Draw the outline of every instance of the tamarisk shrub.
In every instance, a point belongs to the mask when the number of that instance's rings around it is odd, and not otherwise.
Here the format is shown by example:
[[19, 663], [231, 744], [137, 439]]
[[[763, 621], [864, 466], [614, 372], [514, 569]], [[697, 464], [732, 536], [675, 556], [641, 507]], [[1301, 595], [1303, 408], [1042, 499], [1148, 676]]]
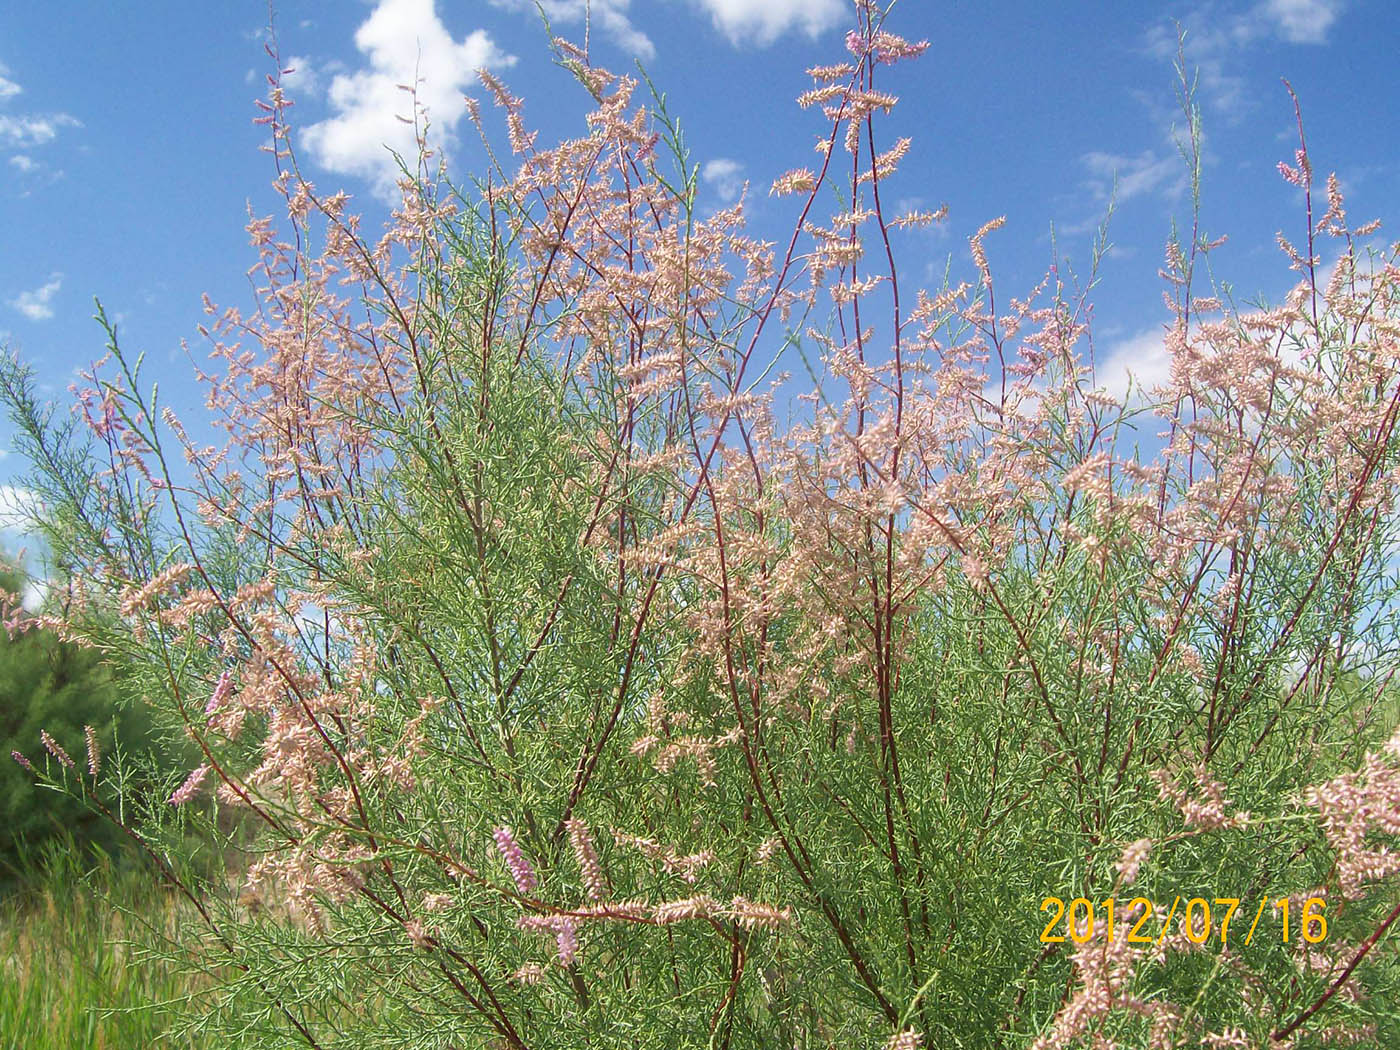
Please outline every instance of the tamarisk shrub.
[[[1280, 307], [1246, 312], [1194, 290], [1206, 238], [1167, 244], [1169, 383], [1123, 402], [1094, 384], [1085, 301], [1053, 270], [1025, 299], [1006, 296], [992, 277], [994, 218], [971, 239], [969, 280], [921, 291], [897, 267], [902, 233], [941, 214], [897, 215], [884, 188], [910, 143], [883, 144], [888, 67], [920, 55], [863, 1], [844, 51], [798, 100], [823, 130], [812, 163], [779, 177], [770, 192], [793, 209], [791, 238], [771, 245], [745, 233], [743, 201], [706, 215], [674, 121], [563, 40], [557, 50], [595, 103], [582, 137], [542, 149], [508, 87], [482, 74], [510, 139], [471, 192], [449, 184], [425, 147], [383, 235], [365, 234], [343, 195], [321, 196], [298, 170], [277, 80], [266, 106], [286, 218], [253, 221], [260, 303], [252, 314], [210, 305], [209, 411], [223, 441], [201, 446], [155, 398], [118, 345], [78, 393], [79, 424], [55, 426], [14, 364], [5, 381], [49, 515], [43, 526], [72, 591], [53, 627], [104, 652], [203, 757], [165, 803], [130, 819], [162, 869], [199, 904], [171, 951], [229, 976], [183, 1022], [318, 1047], [1112, 1047], [1396, 1045], [1393, 837], [1400, 829], [1393, 548], [1400, 463], [1400, 278], [1395, 251], [1367, 258], [1331, 179], [1320, 219], [1306, 146], [1283, 172], [1307, 198], [1306, 243], [1283, 243], [1299, 284]], [[1295, 900], [1287, 942], [1274, 909], [1253, 938], [1162, 923], [1175, 895]], [[253, 826], [230, 885], [198, 875], [187, 833], [234, 809]], [[1044, 897], [1122, 898], [1115, 916], [1075, 914], [1045, 943]], [[1307, 895], [1326, 897], [1327, 938], [1305, 942], [1296, 919]], [[796, 397], [781, 369], [798, 356], [820, 377]], [[1148, 900], [1149, 943], [1132, 942], [1137, 894]], [[1329, 275], [1320, 266], [1323, 239], [1341, 253]]]

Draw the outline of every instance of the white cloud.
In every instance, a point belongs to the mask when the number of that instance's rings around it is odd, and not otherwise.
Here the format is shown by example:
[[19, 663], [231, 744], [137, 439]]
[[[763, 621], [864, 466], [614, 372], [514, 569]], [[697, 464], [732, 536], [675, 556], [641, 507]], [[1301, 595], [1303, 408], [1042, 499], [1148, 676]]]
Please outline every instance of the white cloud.
[[11, 305], [31, 321], [40, 321], [52, 318], [54, 314], [51, 302], [61, 288], [63, 278], [62, 274], [54, 273], [46, 284], [35, 290], [23, 292], [10, 301]]
[[[1097, 151], [1092, 151], [1081, 156], [1079, 160], [1090, 176], [1084, 184], [1098, 202], [1106, 202], [1112, 197], [1116, 206], [1135, 198], [1158, 192], [1169, 199], [1178, 196], [1186, 188], [1186, 168], [1180, 157], [1173, 155], [1161, 155], [1155, 150], [1149, 149], [1136, 156]], [[1099, 230], [1104, 223], [1105, 215], [1102, 209], [1097, 210], [1078, 221], [1056, 221], [1055, 230], [1065, 236], [1076, 236]]]
[[[77, 119], [65, 113], [41, 114], [22, 113], [18, 114], [0, 114], [0, 146], [15, 149], [28, 149], [44, 145], [52, 141], [63, 127], [82, 126]], [[23, 90], [19, 84], [8, 77], [9, 69], [0, 62], [0, 105], [6, 105], [13, 98], [21, 94]], [[12, 158], [11, 162], [22, 171], [30, 170], [25, 165], [27, 159], [17, 162]]]
[[1254, 17], [1270, 25], [1277, 34], [1290, 43], [1301, 44], [1322, 44], [1326, 42], [1327, 33], [1341, 12], [1343, 5], [1342, 0], [1266, 0], [1254, 10]]
[[[1201, 98], [1232, 121], [1240, 120], [1254, 103], [1244, 77], [1233, 71], [1244, 49], [1280, 40], [1292, 44], [1322, 45], [1345, 6], [1345, 0], [1262, 0], [1234, 15], [1221, 15], [1210, 5], [1199, 6], [1180, 20], [1186, 29], [1185, 54], [1189, 70], [1197, 75]], [[1178, 47], [1176, 24], [1162, 19], [1147, 32], [1147, 52], [1160, 59], [1175, 60]]]
[[[1232, 122], [1240, 121], [1253, 103], [1243, 78], [1232, 71], [1231, 61], [1239, 57], [1239, 49], [1248, 42], [1248, 38], [1236, 40], [1230, 27], [1207, 21], [1201, 10], [1187, 15], [1181, 20], [1185, 31], [1184, 52], [1188, 74], [1195, 77], [1199, 99]], [[1176, 62], [1180, 42], [1176, 23], [1163, 20], [1151, 27], [1146, 36], [1148, 54], [1162, 62]], [[1156, 114], [1159, 122], [1180, 121], [1180, 113], [1173, 106]], [[1236, 21], [1237, 28], [1244, 24]]]
[[[492, 0], [496, 5], [533, 14], [541, 10], [553, 26], [583, 26], [587, 20], [591, 28], [598, 29], [627, 53], [646, 60], [654, 59], [656, 52], [652, 40], [632, 22], [629, 15], [631, 0], [539, 0], [538, 4], [533, 0]], [[582, 40], [570, 41], [581, 46]]]
[[1121, 401], [1127, 400], [1130, 388], [1135, 391], [1147, 391], [1170, 382], [1172, 358], [1165, 344], [1165, 331], [1160, 325], [1142, 331], [1113, 345], [1101, 363], [1096, 362], [1093, 381], [1096, 386]]
[[515, 61], [499, 50], [485, 30], [476, 30], [457, 42], [439, 18], [434, 0], [379, 0], [368, 19], [355, 31], [355, 45], [368, 61], [364, 69], [334, 76], [327, 92], [334, 115], [305, 129], [301, 138], [318, 164], [334, 172], [371, 178], [377, 191], [390, 196], [399, 170], [389, 151], [394, 150], [411, 163], [417, 149], [414, 128], [398, 118], [412, 116], [413, 101], [400, 85], [416, 85], [417, 101], [428, 112], [440, 150], [452, 145], [454, 130], [466, 112], [462, 97], [481, 67], [499, 68]]
[[286, 63], [284, 68], [288, 71], [281, 74], [281, 84], [290, 92], [299, 96], [312, 96], [318, 93], [320, 86], [320, 78], [310, 58], [305, 56], [292, 56]]
[[24, 487], [0, 483], [0, 530], [14, 532], [24, 532], [31, 517], [37, 514], [41, 505], [35, 493]]
[[1174, 174], [1178, 176], [1174, 183], [1179, 187], [1184, 176], [1184, 165], [1178, 156], [1159, 157], [1155, 150], [1147, 150], [1135, 157], [1095, 151], [1083, 155], [1080, 159], [1092, 177], [1091, 185], [1099, 198], [1106, 199], [1111, 189], [1115, 192], [1117, 202], [1122, 203], [1135, 197], [1154, 191], [1170, 180]]
[[850, 18], [849, 5], [839, 0], [691, 0], [710, 14], [715, 24], [735, 46], [746, 44], [766, 46], [790, 30], [800, 30], [810, 37], [815, 37], [826, 30], [842, 24]]
[[38, 612], [43, 606], [49, 591], [49, 585], [47, 580], [39, 580], [31, 579], [26, 581], [21, 593], [21, 606], [30, 613]]
[[713, 187], [722, 200], [727, 203], [734, 201], [742, 190], [744, 184], [743, 173], [743, 165], [733, 159], [725, 158], [716, 158], [704, 163], [701, 172], [702, 179]]
[[24, 154], [17, 154], [10, 157], [8, 163], [22, 173], [30, 173], [36, 166], [32, 158]]
[[9, 116], [0, 114], [0, 142], [10, 147], [27, 148], [46, 144], [54, 139], [61, 128], [68, 126], [81, 126], [78, 120], [66, 114], [59, 113], [44, 116], [34, 115]]

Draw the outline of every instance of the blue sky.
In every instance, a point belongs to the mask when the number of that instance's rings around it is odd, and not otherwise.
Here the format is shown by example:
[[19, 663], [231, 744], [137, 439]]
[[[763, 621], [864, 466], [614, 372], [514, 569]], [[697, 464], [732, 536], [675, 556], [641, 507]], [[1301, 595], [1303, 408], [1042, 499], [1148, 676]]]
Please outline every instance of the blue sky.
[[[923, 59], [891, 69], [884, 87], [902, 98], [885, 130], [915, 139], [896, 186], [904, 200], [949, 206], [949, 221], [906, 246], [906, 263], [936, 283], [951, 252], [955, 276], [971, 276], [966, 237], [993, 216], [1009, 220], [987, 243], [1001, 289], [1027, 292], [1052, 262], [1051, 228], [1061, 257], [1082, 270], [1115, 174], [1119, 185], [1109, 255], [1094, 298], [1097, 355], [1118, 374], [1161, 370], [1162, 283], [1156, 276], [1172, 217], [1190, 218], [1184, 166], [1174, 147], [1176, 22], [1187, 29], [1187, 61], [1198, 74], [1205, 129], [1204, 228], [1231, 238], [1212, 258], [1241, 300], [1279, 300], [1292, 282], [1273, 235], [1304, 236], [1300, 194], [1274, 170], [1297, 146], [1292, 107], [1280, 78], [1288, 77], [1300, 96], [1315, 170], [1339, 173], [1353, 220], [1385, 219], [1380, 237], [1393, 241], [1400, 180], [1400, 5], [1391, 0], [1248, 0], [1176, 3], [899, 2], [889, 28], [932, 45]], [[63, 397], [77, 369], [102, 354], [102, 334], [91, 319], [94, 295], [118, 319], [125, 348], [143, 352], [166, 401], [187, 415], [202, 404], [180, 342], [200, 361], [201, 293], [224, 305], [249, 305], [247, 215], [275, 211], [264, 130], [252, 124], [267, 72], [267, 8], [262, 1], [70, 3], [0, 6], [0, 341], [34, 364], [50, 395]], [[524, 101], [543, 142], [582, 132], [582, 93], [550, 62], [536, 5], [528, 0], [278, 0], [275, 24], [295, 100], [296, 147], [319, 190], [347, 189], [372, 224], [382, 220], [387, 141], [403, 146], [405, 95], [393, 86], [420, 77], [420, 90], [456, 176], [480, 170], [483, 154], [461, 106], [462, 93], [483, 94], [472, 71], [488, 64]], [[704, 176], [702, 206], [717, 207], [750, 183], [749, 216], [754, 232], [775, 238], [792, 219], [792, 200], [767, 197], [774, 176], [808, 162], [822, 118], [794, 106], [808, 65], [841, 60], [849, 12], [843, 0], [592, 0], [590, 42], [594, 62], [621, 71], [641, 60], [681, 121]], [[584, 0], [542, 0], [558, 33], [582, 42]], [[14, 496], [8, 480], [24, 470], [11, 454], [0, 461], [0, 505]]]

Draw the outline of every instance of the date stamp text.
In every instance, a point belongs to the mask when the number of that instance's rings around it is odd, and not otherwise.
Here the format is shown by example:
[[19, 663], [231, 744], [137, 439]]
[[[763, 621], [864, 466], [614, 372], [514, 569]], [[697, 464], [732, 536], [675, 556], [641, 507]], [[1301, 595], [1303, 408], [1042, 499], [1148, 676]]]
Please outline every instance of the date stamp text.
[[[1257, 936], [1280, 935], [1285, 944], [1298, 937], [1308, 944], [1319, 944], [1327, 938], [1326, 900], [1314, 895], [1301, 901], [1287, 896], [1274, 899], [1265, 895], [1254, 908], [1250, 901], [1241, 913], [1242, 898], [1231, 897], [1184, 897], [1178, 894], [1165, 912], [1146, 897], [1136, 897], [1123, 903], [1111, 897], [1097, 903], [1080, 896], [1067, 901], [1057, 896], [1045, 897], [1039, 909], [1049, 917], [1038, 939], [1046, 944], [1069, 940], [1080, 945], [1092, 940], [1100, 924], [1109, 943], [1124, 935], [1129, 944], [1161, 944], [1175, 924], [1188, 941], [1200, 945], [1217, 938], [1222, 945], [1241, 942], [1247, 946]], [[1253, 912], [1246, 931], [1239, 920]]]

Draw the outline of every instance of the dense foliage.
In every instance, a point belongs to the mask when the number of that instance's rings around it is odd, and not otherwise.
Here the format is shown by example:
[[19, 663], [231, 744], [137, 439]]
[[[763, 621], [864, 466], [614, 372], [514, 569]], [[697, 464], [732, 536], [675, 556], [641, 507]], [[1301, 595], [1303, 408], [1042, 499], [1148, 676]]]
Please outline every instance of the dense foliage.
[[[13, 636], [0, 632], [0, 746], [5, 754], [36, 751], [44, 731], [70, 741], [85, 741], [85, 727], [93, 727], [93, 739], [102, 754], [124, 751], [133, 766], [149, 765], [158, 754], [149, 721], [138, 708], [123, 710], [110, 674], [97, 653], [59, 639], [53, 630], [39, 629]], [[80, 799], [61, 792], [34, 791], [34, 777], [19, 764], [8, 761], [0, 767], [0, 886], [25, 873], [56, 844], [119, 855], [126, 845], [124, 832]], [[0, 576], [0, 588], [17, 600], [24, 584], [18, 571]]]
[[[1281, 171], [1307, 198], [1306, 241], [1285, 249], [1301, 283], [1280, 307], [1246, 312], [1198, 289], [1205, 236], [1169, 241], [1165, 266], [1171, 382], [1121, 400], [1094, 382], [1085, 302], [1055, 270], [1025, 299], [1000, 291], [989, 260], [992, 220], [970, 242], [971, 280], [923, 292], [900, 275], [901, 232], [941, 216], [896, 214], [882, 191], [910, 142], [880, 148], [890, 66], [921, 54], [861, 2], [846, 51], [798, 101], [825, 114], [814, 167], [789, 171], [771, 189], [793, 205], [792, 239], [774, 246], [744, 233], [742, 204], [704, 215], [676, 125], [567, 43], [558, 52], [596, 103], [585, 136], [544, 150], [526, 129], [521, 102], [485, 73], [516, 159], [459, 190], [421, 156], [390, 227], [376, 240], [297, 172], [280, 86], [267, 103], [288, 222], [254, 221], [261, 302], [252, 313], [213, 308], [210, 407], [226, 442], [206, 448], [155, 402], [119, 346], [79, 397], [83, 426], [56, 426], [34, 403], [19, 365], [7, 377], [57, 561], [72, 582], [65, 617], [40, 619], [117, 661], [203, 758], [164, 805], [132, 817], [163, 871], [200, 904], [178, 942], [229, 975], [189, 1021], [323, 1047], [958, 1047], [1396, 1045], [1400, 1038], [1392, 911], [1400, 861], [1400, 738], [1385, 687], [1396, 668], [1394, 545], [1400, 469], [1400, 276], [1394, 252], [1367, 260], [1332, 179], [1319, 217], [1306, 147]], [[186, 868], [188, 832], [230, 808], [258, 827], [234, 888]], [[1073, 909], [1055, 941], [1041, 942], [1050, 897], [1095, 901], [1094, 929]], [[1292, 898], [1291, 934], [1274, 907], [1248, 945], [1241, 931], [1264, 899]], [[1214, 902], [1213, 927], [1183, 925], [1176, 903]], [[1228, 946], [1218, 897], [1243, 901]], [[1329, 275], [1319, 266], [1322, 237], [1342, 253]]]

